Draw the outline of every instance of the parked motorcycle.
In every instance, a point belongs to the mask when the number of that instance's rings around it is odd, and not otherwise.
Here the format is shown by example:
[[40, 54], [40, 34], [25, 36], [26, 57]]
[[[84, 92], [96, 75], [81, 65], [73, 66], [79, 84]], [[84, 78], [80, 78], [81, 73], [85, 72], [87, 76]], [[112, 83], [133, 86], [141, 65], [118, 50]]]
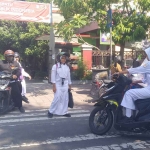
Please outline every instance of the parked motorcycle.
[[[11, 80], [12, 78], [12, 73], [0, 72], [0, 115], [4, 114], [12, 110], [13, 106], [12, 103], [13, 103], [11, 99], [11, 90], [10, 86], [9, 86], [11, 82], [15, 82]], [[15, 70], [16, 69], [12, 70], [15, 71]]]
[[[134, 122], [131, 122], [123, 123], [119, 120], [122, 120], [124, 116], [123, 113], [123, 107], [120, 105], [124, 94], [127, 90], [131, 88], [131, 84], [132, 80], [123, 75], [118, 76], [120, 77], [114, 76], [115, 81], [110, 83], [109, 84], [109, 88], [107, 89], [105, 94], [104, 94], [100, 97], [98, 102], [94, 105], [95, 107], [91, 113], [89, 119], [89, 126], [91, 130], [94, 134], [102, 135], [109, 131], [110, 130], [112, 126], [117, 130], [122, 131], [126, 131], [140, 133], [147, 131], [150, 131], [150, 98], [146, 99], [143, 99], [135, 101], [135, 104], [138, 110], [139, 111], [134, 112]], [[139, 85], [135, 85], [134, 88], [143, 88]]]

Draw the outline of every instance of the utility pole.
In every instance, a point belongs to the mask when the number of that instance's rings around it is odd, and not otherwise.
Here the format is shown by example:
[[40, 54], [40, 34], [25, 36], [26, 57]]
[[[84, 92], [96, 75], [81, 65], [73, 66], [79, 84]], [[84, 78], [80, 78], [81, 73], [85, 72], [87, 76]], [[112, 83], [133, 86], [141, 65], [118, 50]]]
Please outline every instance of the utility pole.
[[[107, 26], [109, 27], [110, 31], [110, 66], [112, 63], [112, 10], [110, 4], [109, 5], [109, 10], [107, 12]], [[109, 72], [109, 77], [111, 80], [111, 69]]]
[[49, 67], [48, 65], [49, 69], [49, 70], [48, 74], [49, 72], [49, 77], [48, 81], [50, 84], [51, 76], [51, 71], [52, 67], [55, 63], [55, 38], [53, 26], [53, 21], [52, 6], [53, 2], [51, 0], [50, 5], [50, 34], [49, 49]]

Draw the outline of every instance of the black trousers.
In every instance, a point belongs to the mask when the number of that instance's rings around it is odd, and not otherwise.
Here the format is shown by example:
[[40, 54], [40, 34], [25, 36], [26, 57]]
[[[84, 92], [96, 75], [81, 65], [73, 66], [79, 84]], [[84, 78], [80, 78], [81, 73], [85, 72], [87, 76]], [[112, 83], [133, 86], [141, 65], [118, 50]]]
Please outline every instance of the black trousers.
[[19, 107], [18, 108], [22, 107], [22, 98], [21, 94], [22, 90], [22, 86], [20, 82], [19, 81], [15, 81], [17, 82], [10, 83], [11, 91], [11, 96], [14, 103], [15, 107]]

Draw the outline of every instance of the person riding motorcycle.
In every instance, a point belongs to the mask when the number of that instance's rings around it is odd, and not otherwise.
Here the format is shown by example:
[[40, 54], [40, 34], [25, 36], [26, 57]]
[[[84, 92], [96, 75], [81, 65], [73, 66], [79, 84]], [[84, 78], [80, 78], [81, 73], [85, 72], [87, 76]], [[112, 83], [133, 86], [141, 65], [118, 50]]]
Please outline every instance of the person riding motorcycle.
[[121, 63], [121, 56], [115, 56], [114, 61], [114, 62], [111, 66], [110, 71], [111, 69], [111, 74], [113, 74], [117, 72], [121, 72], [122, 71], [120, 63]]
[[22, 66], [20, 62], [20, 54], [17, 52], [15, 52], [14, 55], [15, 62], [16, 60], [18, 62], [20, 67], [21, 67], [21, 75], [19, 79], [21, 82], [22, 87], [22, 91], [21, 96], [22, 94], [22, 100], [27, 103], [29, 103], [28, 98], [25, 96], [26, 92], [26, 86], [25, 77], [26, 77], [30, 78], [28, 79], [31, 80], [31, 76], [23, 69], [25, 68], [22, 68]]
[[14, 107], [18, 107], [19, 111], [22, 113], [26, 112], [25, 111], [23, 107], [22, 108], [22, 103], [21, 88], [22, 90], [21, 84], [18, 80], [19, 76], [20, 78], [21, 72], [19, 64], [15, 61], [14, 60], [14, 52], [11, 50], [6, 50], [4, 53], [5, 60], [0, 60], [0, 71], [2, 71], [8, 73], [12, 73], [12, 71], [14, 68], [18, 68], [14, 71], [13, 70], [12, 80], [13, 82], [10, 83], [11, 90], [11, 94], [12, 98], [14, 104], [13, 105]]
[[136, 83], [147, 83], [147, 87], [136, 89], [131, 89], [126, 92], [124, 96], [121, 104], [126, 110], [125, 118], [121, 121], [124, 122], [130, 122], [134, 121], [132, 115], [133, 110], [137, 110], [136, 109], [134, 102], [135, 101], [139, 99], [143, 99], [150, 98], [150, 47], [146, 49], [145, 48], [145, 52], [147, 56], [147, 61], [144, 62], [146, 63], [142, 63], [142, 65], [138, 67], [134, 68], [127, 69], [127, 70], [116, 73], [119, 75], [120, 74], [135, 74], [140, 73], [144, 75], [144, 79], [142, 80], [136, 80], [132, 82]]

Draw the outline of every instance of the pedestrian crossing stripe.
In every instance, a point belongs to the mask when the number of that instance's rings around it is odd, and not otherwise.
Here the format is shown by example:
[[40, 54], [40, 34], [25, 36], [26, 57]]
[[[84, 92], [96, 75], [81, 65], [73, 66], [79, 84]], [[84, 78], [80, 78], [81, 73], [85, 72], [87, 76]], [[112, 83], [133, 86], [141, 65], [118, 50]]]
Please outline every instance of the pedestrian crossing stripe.
[[[46, 112], [42, 112], [41, 114], [41, 112], [37, 113], [38, 112], [32, 113], [28, 114], [30, 113], [19, 114], [21, 113], [15, 114], [13, 114], [13, 113], [5, 115], [0, 117], [0, 119], [12, 118], [23, 117], [30, 117], [39, 116], [43, 116], [47, 115], [48, 109]], [[89, 111], [87, 110], [75, 110], [71, 111], [69, 111], [67, 112], [73, 114], [78, 113], [89, 113]]]
[[56, 139], [47, 139], [46, 141], [38, 142], [27, 143], [17, 144], [6, 145], [1, 147], [0, 148], [0, 149], [4, 150], [3, 149], [20, 148], [34, 146], [47, 145], [63, 143], [68, 142], [66, 143], [75, 142], [84, 141], [88, 140], [99, 139], [114, 138], [118, 137], [118, 135], [109, 135], [99, 136], [92, 134], [88, 134], [84, 135], [77, 135], [73, 137], [60, 137]]
[[139, 150], [148, 149], [146, 148], [150, 149], [150, 141], [133, 141], [135, 142], [125, 143], [117, 144], [113, 144], [105, 146], [98, 146], [83, 148], [71, 149], [74, 150], [122, 150], [126, 149], [128, 150], [135, 149], [133, 150], [138, 149], [136, 150], [141, 149]]
[[[17, 114], [13, 113], [15, 114], [11, 113], [0, 117], [0, 120], [1, 118], [0, 123], [1, 125], [7, 123], [13, 123], [24, 122], [35, 121], [48, 120], [52, 119], [51, 120], [57, 119], [55, 120], [60, 119], [65, 119], [63, 118], [70, 119], [65, 117], [65, 116], [58, 115], [54, 115], [53, 118], [48, 118], [47, 114], [48, 110], [44, 111], [46, 112], [37, 112], [33, 111], [36, 113], [26, 113], [22, 114], [18, 113]], [[67, 112], [71, 114], [71, 118], [85, 117], [89, 117], [90, 113], [89, 110], [83, 110], [74, 109], [70, 110]], [[31, 110], [30, 112], [32, 112]]]
[[[54, 139], [48, 139], [44, 141], [27, 143], [15, 144], [5, 145], [0, 147], [0, 150], [6, 149], [19, 148], [32, 147], [32, 148], [37, 146], [48, 145], [57, 144], [66, 143], [68, 144], [72, 142], [79, 142], [92, 140], [107, 139], [105, 140], [112, 138], [118, 138], [121, 136], [117, 135], [106, 135], [100, 136], [92, 134], [86, 134], [84, 135], [78, 135], [71, 137], [61, 137]], [[134, 140], [136, 141], [126, 143], [114, 144], [99, 146], [88, 147], [84, 148], [70, 149], [67, 150], [115, 150], [132, 149], [138, 149], [142, 150], [146, 149], [150, 149], [150, 141], [146, 140], [148, 141]]]
[[[21, 122], [36, 121], [46, 120], [55, 119], [63, 119], [67, 117], [61, 116], [54, 117], [52, 118], [48, 118], [47, 116], [45, 117], [38, 117], [38, 116], [35, 118], [24, 118], [14, 119], [0, 120], [0, 124], [8, 123]], [[89, 117], [90, 114], [74, 114], [76, 115], [71, 115], [71, 118], [85, 117]]]

